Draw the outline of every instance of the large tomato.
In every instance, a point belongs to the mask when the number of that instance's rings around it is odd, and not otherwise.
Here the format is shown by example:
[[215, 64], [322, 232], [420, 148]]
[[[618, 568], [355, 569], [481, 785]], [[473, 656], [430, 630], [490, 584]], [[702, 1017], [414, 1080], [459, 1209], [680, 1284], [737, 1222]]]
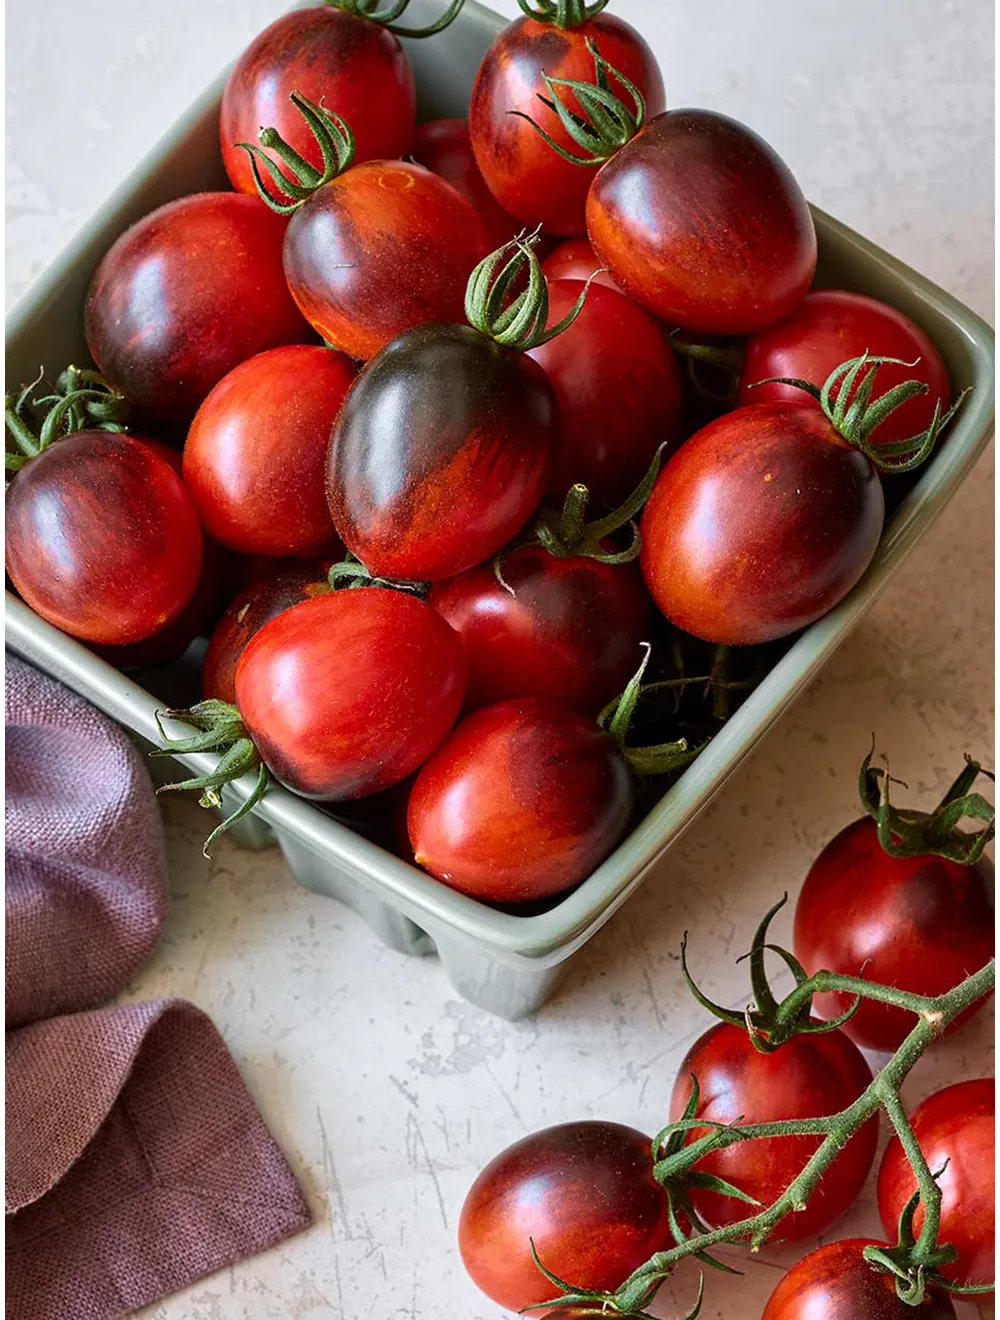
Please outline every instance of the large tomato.
[[487, 249], [492, 250], [508, 242], [522, 229], [521, 223], [503, 209], [492, 194], [479, 169], [472, 150], [467, 121], [459, 118], [427, 121], [416, 128], [411, 155], [416, 161], [448, 181], [473, 205], [482, 223]]
[[955, 1320], [955, 1310], [949, 1298], [941, 1292], [930, 1291], [919, 1306], [913, 1307], [899, 1299], [894, 1278], [889, 1273], [876, 1271], [863, 1257], [864, 1247], [871, 1245], [882, 1245], [867, 1239], [848, 1239], [827, 1244], [803, 1258], [786, 1273], [766, 1304], [762, 1320]]

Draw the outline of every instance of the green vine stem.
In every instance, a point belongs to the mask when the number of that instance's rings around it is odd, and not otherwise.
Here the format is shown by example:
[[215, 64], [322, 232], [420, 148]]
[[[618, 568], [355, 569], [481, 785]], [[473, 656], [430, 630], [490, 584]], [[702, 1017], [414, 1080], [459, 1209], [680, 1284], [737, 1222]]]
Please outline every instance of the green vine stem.
[[[891, 777], [887, 760], [883, 759], [883, 768], [873, 767], [874, 741], [872, 749], [863, 762], [859, 778], [859, 793], [863, 807], [877, 824], [879, 841], [884, 851], [894, 857], [912, 857], [936, 855], [968, 867], [976, 863], [995, 834], [995, 807], [980, 794], [971, 790], [980, 774], [992, 782], [995, 776], [967, 755], [965, 767], [932, 813], [898, 809], [890, 803], [890, 785], [895, 782], [906, 788], [905, 784]], [[971, 831], [959, 828], [965, 819], [983, 822], [983, 828]]]
[[435, 22], [420, 28], [408, 28], [397, 23], [407, 8], [410, 0], [387, 0], [383, 8], [383, 0], [324, 0], [327, 4], [346, 13], [365, 18], [392, 32], [395, 36], [416, 39], [426, 38], [441, 32], [453, 22], [463, 7], [465, 0], [452, 0], [442, 15]]
[[539, 22], [547, 23], [563, 29], [577, 28], [597, 16], [607, 5], [610, 0], [558, 0], [518, 0], [521, 9], [525, 15]]
[[654, 691], [706, 683], [706, 676], [671, 679], [644, 685], [643, 678], [652, 654], [652, 647], [644, 642], [642, 661], [623, 693], [602, 710], [597, 721], [611, 736], [624, 760], [638, 777], [643, 778], [673, 773], [687, 765], [699, 755], [705, 743], [692, 748], [684, 737], [655, 745], [636, 747], [628, 743], [630, 728], [640, 698]]
[[678, 329], [670, 334], [670, 344], [682, 362], [690, 385], [699, 398], [714, 407], [728, 409], [734, 407], [739, 397], [739, 387], [743, 364], [742, 340], [708, 341]]

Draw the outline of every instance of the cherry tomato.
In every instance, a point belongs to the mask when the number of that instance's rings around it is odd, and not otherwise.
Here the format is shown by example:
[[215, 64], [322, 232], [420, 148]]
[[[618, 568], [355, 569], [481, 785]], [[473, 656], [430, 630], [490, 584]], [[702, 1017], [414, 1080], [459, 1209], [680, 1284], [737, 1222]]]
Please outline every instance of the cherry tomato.
[[416, 328], [389, 345], [367, 368], [348, 397], [334, 432], [327, 467], [327, 495], [335, 527], [349, 550], [376, 576], [415, 581], [439, 581], [491, 558], [523, 527], [545, 493], [557, 436], [558, 415], [555, 397], [542, 368], [521, 352], [505, 348], [466, 325], [442, 324]]
[[317, 170], [324, 168], [318, 145], [299, 114], [290, 106], [289, 95], [295, 90], [349, 121], [355, 136], [355, 161], [390, 159], [407, 155], [415, 123], [415, 88], [412, 70], [397, 37], [375, 21], [322, 4], [288, 13], [270, 25], [244, 50], [230, 75], [223, 94], [220, 119], [220, 139], [224, 165], [235, 190], [257, 195], [248, 155], [236, 143], [257, 143], [261, 126], [274, 126], [285, 140]]
[[[945, 993], [988, 962], [993, 953], [993, 912], [984, 867], [967, 867], [938, 856], [894, 858], [879, 845], [876, 822], [866, 816], [845, 828], [822, 851], [807, 876], [796, 908], [794, 946], [796, 955], [810, 974], [822, 969], [850, 976], [858, 976], [915, 993], [933, 996]], [[843, 1029], [863, 1048], [894, 1051], [915, 1025], [913, 1013], [866, 998]], [[854, 1000], [849, 994], [826, 994], [813, 1000], [818, 1016], [829, 1019], [843, 1014]], [[985, 1000], [961, 1013], [949, 1030], [969, 1019]]]
[[417, 863], [451, 887], [484, 900], [507, 903], [550, 897], [573, 886], [588, 876], [613, 849], [627, 827], [634, 801], [631, 774], [609, 735], [594, 722], [552, 702], [529, 698], [503, 702], [479, 711], [465, 719], [421, 771], [414, 784], [408, 808], [408, 830]]
[[842, 440], [819, 410], [781, 402], [738, 409], [710, 423], [683, 444], [662, 470], [642, 516], [642, 571], [652, 596], [668, 619], [683, 630], [708, 641], [742, 646], [769, 641], [803, 628], [835, 606], [862, 576], [877, 548], [885, 518], [882, 485], [868, 458]]
[[558, 1277], [582, 1289], [614, 1290], [653, 1254], [670, 1243], [666, 1196], [653, 1178], [649, 1138], [630, 1128], [611, 1122], [583, 1121], [552, 1127], [527, 1136], [502, 1152], [478, 1175], [463, 1204], [458, 1231], [460, 1252], [469, 1276], [488, 1297], [512, 1312], [550, 1299], [558, 1292], [537, 1268], [530, 1252], [530, 1238], [544, 1266]]
[[[727, 1125], [741, 1118], [746, 1124], [819, 1117], [840, 1111], [856, 1100], [872, 1081], [872, 1072], [857, 1047], [843, 1034], [797, 1035], [771, 1053], [759, 1053], [744, 1028], [721, 1022], [698, 1039], [688, 1052], [680, 1068], [671, 1099], [671, 1122], [680, 1119], [691, 1094], [691, 1074], [697, 1078], [701, 1096], [696, 1117]], [[822, 1140], [814, 1136], [786, 1136], [747, 1141], [711, 1153], [698, 1162], [697, 1170], [719, 1176], [765, 1205], [773, 1204], [801, 1171]], [[875, 1157], [879, 1121], [874, 1117], [855, 1135], [830, 1166], [804, 1210], [784, 1217], [773, 1236], [788, 1241], [803, 1241], [825, 1232], [848, 1208], [860, 1192]], [[688, 1192], [695, 1211], [710, 1227], [720, 1227], [746, 1218], [753, 1210], [744, 1201], [694, 1187]], [[707, 1134], [707, 1130], [693, 1129], [689, 1142]]]
[[323, 486], [326, 452], [334, 423], [357, 372], [353, 363], [340, 352], [319, 346], [299, 345], [272, 349], [239, 365], [214, 388], [194, 418], [184, 449], [183, 472], [205, 529], [223, 544], [243, 553], [276, 556], [316, 552], [334, 535]]
[[267, 348], [303, 340], [310, 335], [289, 294], [281, 265], [285, 222], [257, 199], [229, 193], [201, 193], [167, 204], [140, 220], [116, 240], [99, 265], [90, 286], [85, 315], [86, 343], [102, 374], [141, 410], [158, 417], [189, 418], [217, 382], [243, 360]]
[[[661, 329], [648, 315], [617, 290], [591, 287], [580, 315], [566, 331], [528, 354], [543, 367], [555, 392], [560, 407], [560, 442], [551, 490], [561, 498], [574, 482], [586, 485], [593, 498], [611, 508], [621, 504], [642, 480], [659, 446], [677, 440], [682, 419], [683, 399], [680, 375], [674, 355]], [[570, 311], [586, 286], [578, 280], [564, 280], [549, 285], [550, 324], [556, 324]]]
[[762, 1320], [955, 1320], [955, 1310], [949, 1298], [940, 1291], [930, 1291], [919, 1306], [913, 1307], [899, 1299], [893, 1276], [877, 1271], [863, 1258], [862, 1251], [869, 1245], [886, 1245], [866, 1239], [847, 1239], [826, 1244], [802, 1259], [786, 1273], [766, 1305]]
[[482, 176], [473, 154], [467, 121], [459, 118], [431, 120], [416, 127], [411, 154], [416, 161], [452, 184], [474, 206], [482, 224], [487, 250], [491, 251], [510, 241], [524, 226], [503, 209], [494, 197]]
[[[470, 102], [469, 125], [471, 141], [480, 170], [499, 204], [524, 224], [538, 225], [555, 235], [582, 235], [585, 228], [584, 207], [594, 170], [563, 160], [517, 111], [529, 116], [567, 150], [579, 151], [556, 114], [538, 98], [547, 94], [542, 75], [591, 82], [595, 63], [586, 42], [594, 42], [603, 57], [636, 85], [645, 97], [649, 115], [658, 114], [665, 106], [663, 86], [656, 59], [646, 42], [628, 23], [604, 12], [578, 26], [564, 29], [527, 17], [517, 19], [497, 36], [480, 65]], [[570, 109], [578, 106], [573, 93], [564, 93]]]
[[237, 666], [235, 685], [239, 712], [264, 761], [280, 782], [303, 796], [335, 801], [372, 794], [405, 778], [435, 751], [453, 724], [463, 701], [465, 677], [461, 640], [429, 605], [403, 592], [370, 587], [320, 595], [279, 613], [250, 639]]
[[770, 377], [804, 379], [820, 387], [839, 364], [866, 353], [899, 359], [912, 365], [905, 367], [888, 364], [880, 367], [874, 399], [903, 382], [916, 379], [927, 385], [928, 393], [909, 399], [874, 429], [870, 437], [873, 443], [891, 443], [906, 440], [931, 426], [936, 403], [947, 413], [952, 397], [947, 371], [941, 356], [924, 332], [907, 317], [886, 304], [860, 294], [839, 290], [823, 290], [810, 293], [795, 311], [776, 324], [756, 333], [746, 341], [739, 400], [743, 404], [782, 400], [800, 403], [809, 396], [793, 387], [777, 384], [753, 385]]
[[542, 262], [542, 271], [549, 281], [570, 279], [585, 280], [593, 277], [593, 283], [599, 283], [618, 292], [621, 291], [609, 271], [603, 269], [588, 240], [582, 238], [568, 240], [558, 245]]
[[[918, 1143], [943, 1193], [938, 1243], [954, 1245], [959, 1254], [953, 1262], [940, 1267], [941, 1275], [962, 1285], [993, 1283], [995, 1275], [995, 1082], [989, 1078], [955, 1084], [926, 1099], [909, 1118]], [[878, 1207], [886, 1233], [894, 1237], [902, 1210], [918, 1188], [916, 1179], [898, 1138], [894, 1136], [883, 1156], [878, 1178]], [[914, 1221], [914, 1231], [919, 1234], [925, 1211], [919, 1206]]]
[[514, 697], [551, 698], [593, 717], [624, 689], [635, 670], [642, 642], [648, 639], [652, 620], [650, 602], [636, 564], [608, 565], [586, 557], [557, 558], [540, 547], [526, 547], [504, 557], [501, 569], [509, 590], [500, 584], [491, 562], [436, 586], [428, 600], [462, 636], [468, 668], [467, 709], [475, 709]]
[[791, 172], [768, 144], [739, 122], [708, 110], [676, 110], [657, 116], [598, 171], [586, 200], [587, 231], [596, 254], [626, 293], [666, 322], [698, 333], [739, 336], [767, 326], [791, 312], [805, 297], [814, 274], [818, 249], [810, 210]]

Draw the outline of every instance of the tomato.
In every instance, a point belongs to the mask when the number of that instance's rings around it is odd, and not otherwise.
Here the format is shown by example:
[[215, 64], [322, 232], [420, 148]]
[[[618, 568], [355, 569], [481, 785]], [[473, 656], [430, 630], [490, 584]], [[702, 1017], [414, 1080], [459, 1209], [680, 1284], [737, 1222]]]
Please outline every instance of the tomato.
[[424, 602], [400, 591], [369, 587], [320, 595], [277, 614], [250, 639], [237, 666], [235, 683], [238, 711], [263, 760], [278, 780], [302, 796], [333, 800], [358, 797], [381, 790], [405, 778], [432, 754], [452, 726], [463, 701], [465, 676], [461, 641], [447, 623]]
[[[950, 1086], [925, 1100], [909, 1118], [920, 1147], [943, 1193], [938, 1243], [954, 1245], [959, 1254], [953, 1262], [940, 1267], [941, 1275], [962, 1285], [993, 1283], [995, 1275], [995, 1081], [983, 1078]], [[898, 1138], [894, 1136], [884, 1154], [878, 1176], [878, 1204], [886, 1233], [894, 1236], [902, 1210], [917, 1189], [916, 1179]], [[918, 1207], [914, 1223], [914, 1232], [918, 1235], [924, 1219], [923, 1206]]]
[[847, 1239], [826, 1244], [802, 1259], [785, 1274], [767, 1303], [761, 1320], [955, 1320], [955, 1310], [949, 1298], [942, 1292], [930, 1291], [919, 1306], [913, 1307], [898, 1298], [894, 1277], [886, 1272], [877, 1271], [864, 1259], [862, 1252], [867, 1245], [881, 1245], [866, 1239]]
[[569, 239], [555, 248], [542, 262], [542, 271], [550, 281], [565, 280], [586, 280], [593, 277], [593, 283], [599, 283], [620, 293], [619, 287], [610, 273], [603, 269], [587, 239]]
[[[721, 1022], [699, 1038], [688, 1052], [680, 1068], [671, 1098], [671, 1122], [679, 1120], [691, 1095], [691, 1074], [697, 1078], [701, 1098], [695, 1117], [729, 1125], [741, 1117], [746, 1124], [819, 1117], [838, 1112], [856, 1100], [872, 1081], [872, 1072], [857, 1047], [841, 1032], [794, 1036], [772, 1053], [759, 1053], [745, 1028]], [[822, 1140], [819, 1136], [783, 1136], [743, 1142], [712, 1152], [698, 1162], [696, 1169], [722, 1178], [765, 1205], [773, 1203], [798, 1175]], [[775, 1231], [775, 1239], [803, 1241], [823, 1233], [845, 1212], [859, 1194], [874, 1160], [879, 1122], [874, 1117], [855, 1135], [830, 1166], [804, 1210], [785, 1216]], [[695, 1212], [712, 1228], [734, 1223], [753, 1213], [753, 1209], [737, 1199], [699, 1188], [688, 1189]], [[688, 1142], [707, 1134], [707, 1130], [693, 1129]]]
[[420, 771], [410, 795], [407, 827], [417, 863], [448, 885], [476, 898], [507, 903], [550, 897], [580, 883], [613, 850], [628, 825], [633, 803], [631, 773], [612, 740], [596, 723], [556, 703], [532, 698], [504, 701], [468, 716]]
[[[809, 974], [823, 969], [930, 996], [945, 993], [988, 962], [993, 953], [993, 913], [984, 866], [968, 867], [938, 856], [892, 857], [879, 844], [875, 820], [863, 817], [845, 828], [825, 847], [809, 871], [796, 908], [794, 951]], [[843, 1029], [862, 1047], [894, 1051], [917, 1022], [912, 1012], [866, 999]], [[815, 1011], [822, 1018], [836, 1018], [849, 1008], [854, 998], [846, 994], [825, 994], [814, 998]], [[962, 1013], [948, 1029], [953, 1030], [982, 1007], [982, 1000]]]
[[635, 138], [609, 159], [594, 178], [586, 203], [587, 232], [596, 254], [628, 295], [669, 324], [708, 335], [741, 335], [767, 326], [790, 313], [807, 294], [816, 267], [816, 237], [810, 210], [791, 172], [769, 145], [741, 123], [709, 110], [676, 110], [652, 118]]
[[736, 409], [704, 427], [680, 447], [660, 474], [642, 517], [642, 571], [653, 598], [671, 623], [704, 640], [738, 646], [766, 642], [797, 631], [832, 609], [861, 577], [877, 549], [885, 517], [881, 482], [868, 459], [840, 438], [822, 412], [800, 404], [774, 403]]
[[917, 379], [928, 387], [928, 392], [906, 401], [872, 432], [873, 444], [900, 442], [929, 428], [937, 403], [945, 414], [953, 401], [945, 362], [927, 336], [914, 322], [890, 306], [864, 295], [840, 290], [821, 290], [809, 294], [795, 311], [776, 324], [754, 334], [746, 341], [739, 396], [740, 404], [783, 400], [801, 403], [807, 396], [793, 387], [777, 384], [753, 385], [770, 377], [805, 379], [820, 387], [839, 364], [864, 353], [900, 359], [910, 367], [887, 364], [880, 369], [874, 399], [906, 380]]
[[[588, 81], [593, 76], [594, 62], [586, 43], [595, 42], [602, 56], [640, 89], [650, 114], [658, 114], [665, 106], [663, 86], [656, 59], [646, 42], [628, 23], [604, 12], [576, 26], [563, 28], [528, 17], [519, 18], [498, 34], [480, 65], [470, 101], [469, 128], [473, 149], [482, 174], [500, 205], [524, 224], [541, 226], [555, 235], [582, 235], [585, 229], [584, 207], [594, 170], [564, 161], [522, 115], [528, 115], [566, 149], [577, 150], [554, 110], [548, 108], [538, 97], [548, 95], [543, 77]], [[571, 109], [577, 104], [571, 92], [565, 95]]]
[[471, 1278], [486, 1295], [511, 1312], [555, 1297], [558, 1289], [536, 1268], [528, 1239], [533, 1240], [539, 1259], [551, 1273], [581, 1289], [614, 1290], [653, 1254], [670, 1243], [666, 1196], [653, 1178], [649, 1138], [634, 1129], [610, 1122], [581, 1121], [548, 1128], [530, 1135], [510, 1146], [486, 1166], [473, 1184], [462, 1207], [458, 1233], [461, 1256]]
[[137, 222], [115, 241], [95, 270], [84, 313], [87, 345], [102, 374], [141, 410], [158, 417], [189, 418], [217, 382], [243, 360], [270, 347], [307, 339], [308, 329], [296, 309], [284, 279], [281, 256], [286, 223], [257, 199], [229, 193], [200, 193], [167, 204]]
[[[620, 505], [641, 481], [660, 445], [677, 441], [682, 420], [683, 398], [679, 371], [672, 351], [660, 327], [648, 315], [617, 290], [591, 287], [580, 315], [566, 331], [528, 354], [544, 368], [560, 406], [560, 442], [551, 491], [562, 498], [573, 483], [585, 484], [594, 499], [610, 508]], [[550, 284], [550, 324], [556, 324], [571, 310], [586, 285], [574, 279]]]
[[453, 185], [474, 207], [482, 224], [487, 249], [492, 250], [509, 241], [522, 229], [522, 224], [502, 208], [489, 189], [478, 167], [471, 146], [467, 121], [459, 118], [431, 120], [417, 127], [411, 153], [413, 159]]
[[223, 94], [220, 119], [220, 139], [224, 165], [234, 189], [254, 195], [256, 191], [249, 158], [236, 144], [243, 142], [256, 143], [261, 126], [274, 125], [285, 140], [317, 170], [324, 168], [320, 150], [304, 121], [289, 104], [290, 93], [296, 90], [346, 119], [354, 130], [356, 162], [406, 156], [413, 134], [415, 119], [415, 88], [412, 70], [398, 38], [383, 26], [365, 17], [322, 4], [288, 13], [262, 31], [243, 52], [230, 75]]
[[299, 345], [272, 349], [239, 365], [216, 385], [197, 413], [185, 442], [183, 472], [205, 529], [220, 542], [241, 553], [278, 556], [316, 552], [329, 541], [334, 532], [324, 494], [323, 477], [330, 433], [357, 372], [353, 363], [340, 352], [319, 346]]
[[535, 545], [503, 557], [502, 572], [509, 591], [498, 582], [492, 563], [479, 566], [435, 587], [428, 600], [462, 636], [468, 668], [467, 710], [516, 697], [552, 698], [592, 717], [624, 690], [636, 667], [642, 641], [648, 640], [652, 620], [650, 603], [636, 564], [608, 565], [587, 557], [557, 557]]

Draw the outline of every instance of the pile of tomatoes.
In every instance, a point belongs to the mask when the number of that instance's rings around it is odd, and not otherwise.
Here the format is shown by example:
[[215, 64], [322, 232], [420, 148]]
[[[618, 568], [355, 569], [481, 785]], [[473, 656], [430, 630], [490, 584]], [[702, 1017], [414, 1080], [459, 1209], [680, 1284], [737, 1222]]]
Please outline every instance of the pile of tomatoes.
[[[945, 365], [922, 331], [897, 310], [848, 290], [811, 290], [818, 251], [811, 213], [788, 167], [752, 130], [716, 112], [666, 109], [658, 66], [641, 35], [597, 1], [545, 0], [501, 32], [482, 59], [465, 120], [416, 123], [413, 74], [397, 34], [403, 9], [337, 1], [289, 13], [261, 33], [239, 59], [222, 97], [219, 140], [232, 191], [185, 196], [147, 215], [116, 240], [95, 270], [84, 313], [87, 344], [100, 375], [72, 368], [49, 395], [30, 389], [7, 405], [14, 474], [7, 501], [6, 566], [15, 590], [43, 617], [125, 669], [166, 660], [208, 635], [202, 690], [218, 750], [249, 736], [271, 774], [297, 794], [340, 805], [388, 790], [398, 849], [443, 882], [485, 901], [509, 904], [552, 899], [580, 882], [611, 853], [635, 817], [644, 776], [679, 769], [712, 733], [755, 668], [743, 651], [779, 643], [836, 605], [863, 574], [877, 547], [892, 485], [932, 448], [953, 404]], [[638, 696], [656, 745], [638, 749], [627, 727]], [[614, 708], [647, 654], [653, 644], [649, 689]], [[428, 39], [462, 6], [455, 0]]]

